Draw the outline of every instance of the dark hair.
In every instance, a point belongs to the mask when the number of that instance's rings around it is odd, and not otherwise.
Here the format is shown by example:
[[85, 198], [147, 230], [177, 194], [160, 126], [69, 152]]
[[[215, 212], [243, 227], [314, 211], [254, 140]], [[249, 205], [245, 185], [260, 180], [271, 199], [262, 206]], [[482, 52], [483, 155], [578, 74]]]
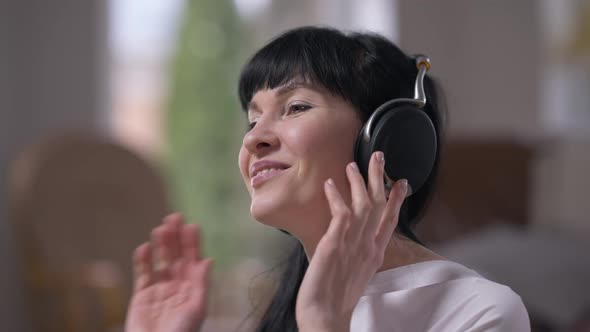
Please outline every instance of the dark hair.
[[[390, 41], [380, 35], [371, 33], [355, 33], [345, 34], [335, 29], [320, 27], [302, 27], [285, 32], [277, 37], [253, 55], [243, 68], [239, 82], [239, 97], [242, 108], [246, 112], [249, 103], [256, 92], [261, 89], [278, 87], [295, 78], [300, 78], [309, 83], [320, 86], [351, 103], [359, 112], [364, 122], [378, 106], [391, 99], [412, 97], [417, 70], [414, 60], [406, 55]], [[297, 244], [288, 261], [277, 290], [257, 329], [261, 332], [280, 331], [297, 331], [295, 316], [295, 307], [297, 294], [308, 264], [302, 244]], [[435, 180], [437, 176], [441, 151], [442, 133], [442, 112], [439, 105], [439, 95], [434, 80], [426, 75], [424, 82], [427, 103], [424, 109], [436, 128], [439, 145], [433, 170], [423, 187], [404, 202], [399, 217], [398, 232], [419, 243], [411, 228], [422, 214], [433, 193]]]

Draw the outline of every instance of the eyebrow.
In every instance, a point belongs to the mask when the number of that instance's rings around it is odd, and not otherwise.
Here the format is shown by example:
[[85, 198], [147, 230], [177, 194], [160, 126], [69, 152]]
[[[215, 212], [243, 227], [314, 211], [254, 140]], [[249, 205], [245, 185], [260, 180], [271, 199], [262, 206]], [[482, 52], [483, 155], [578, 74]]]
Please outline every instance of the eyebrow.
[[290, 81], [287, 83], [278, 88], [277, 93], [276, 91], [277, 96], [281, 96], [293, 90], [300, 88], [310, 88], [313, 86], [309, 83], [304, 81], [298, 80], [292, 80], [294, 81]]
[[[300, 80], [292, 80], [279, 87], [276, 92], [276, 96], [281, 96], [286, 94], [289, 92], [299, 88], [306, 88], [313, 89], [313, 85], [308, 82], [307, 82]], [[259, 110], [258, 106], [254, 101], [250, 101], [247, 105], [246, 111], [247, 110], [248, 111], [252, 109], [253, 110]]]

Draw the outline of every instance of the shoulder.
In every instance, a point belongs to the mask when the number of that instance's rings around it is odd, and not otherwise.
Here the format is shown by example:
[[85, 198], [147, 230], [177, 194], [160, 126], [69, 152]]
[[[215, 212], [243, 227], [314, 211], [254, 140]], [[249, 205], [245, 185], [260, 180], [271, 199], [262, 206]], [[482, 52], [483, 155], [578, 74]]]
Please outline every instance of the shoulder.
[[520, 296], [507, 286], [479, 277], [481, 278], [473, 278], [472, 282], [473, 310], [471, 311], [469, 319], [465, 323], [468, 331], [530, 331], [530, 324], [528, 314], [523, 302]]
[[427, 330], [432, 332], [439, 331], [499, 332], [504, 331], [514, 331], [525, 332], [530, 331], [530, 324], [528, 314], [521, 297], [509, 287], [485, 278], [476, 272], [458, 263], [448, 262], [447, 266], [441, 266], [440, 271], [446, 278], [425, 287], [437, 290], [433, 299], [434, 306], [432, 310], [436, 313], [437, 319], [433, 323], [432, 328]]
[[[446, 264], [441, 264], [438, 269], [438, 273], [446, 276], [428, 287], [438, 288], [439, 300], [433, 303], [445, 304], [443, 308], [437, 308], [433, 310], [440, 310], [443, 314], [442, 316], [448, 318], [449, 322], [454, 321], [451, 328], [442, 329], [439, 331], [468, 331], [472, 332], [481, 331], [495, 332], [506, 331], [514, 331], [525, 332], [530, 331], [530, 323], [526, 308], [520, 296], [509, 287], [485, 278], [478, 273], [456, 262], [447, 261]], [[438, 331], [437, 328], [431, 331]], [[442, 318], [442, 322], [447, 320]]]
[[483, 331], [530, 331], [528, 315], [520, 296], [507, 286], [486, 279], [476, 272], [460, 264], [448, 261], [432, 261], [408, 266], [379, 273], [371, 282], [367, 290], [355, 310], [355, 326], [379, 326], [365, 331], [380, 331], [395, 326], [400, 327], [391, 331], [415, 330], [435, 332], [442, 331], [468, 331], [472, 332]]

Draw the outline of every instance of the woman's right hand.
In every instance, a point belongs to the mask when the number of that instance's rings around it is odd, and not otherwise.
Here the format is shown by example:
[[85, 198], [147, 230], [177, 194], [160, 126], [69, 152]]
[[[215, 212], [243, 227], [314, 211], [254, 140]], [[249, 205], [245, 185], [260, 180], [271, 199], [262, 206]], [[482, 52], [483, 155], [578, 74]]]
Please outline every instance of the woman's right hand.
[[212, 265], [212, 260], [201, 258], [199, 229], [197, 225], [184, 223], [183, 218], [180, 214], [176, 213], [164, 218], [163, 224], [155, 228], [151, 234], [151, 240], [139, 246], [135, 251], [133, 259], [134, 271], [134, 291], [129, 306], [126, 321], [125, 332], [190, 332], [199, 331], [206, 314], [208, 286], [208, 278]]

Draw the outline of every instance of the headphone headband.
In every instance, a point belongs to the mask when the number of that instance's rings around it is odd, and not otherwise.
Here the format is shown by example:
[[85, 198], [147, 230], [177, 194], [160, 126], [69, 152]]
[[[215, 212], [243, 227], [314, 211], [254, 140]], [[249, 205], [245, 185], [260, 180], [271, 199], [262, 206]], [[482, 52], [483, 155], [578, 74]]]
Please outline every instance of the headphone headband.
[[378, 118], [383, 111], [393, 104], [400, 103], [411, 103], [416, 105], [420, 108], [424, 106], [427, 102], [423, 84], [424, 77], [426, 73], [430, 68], [430, 61], [428, 57], [423, 55], [417, 55], [413, 57], [416, 63], [418, 70], [418, 72], [415, 84], [414, 94], [414, 98], [401, 98], [388, 101], [375, 110], [368, 120], [363, 133], [362, 134], [363, 140], [368, 143], [374, 126], [373, 122]]

